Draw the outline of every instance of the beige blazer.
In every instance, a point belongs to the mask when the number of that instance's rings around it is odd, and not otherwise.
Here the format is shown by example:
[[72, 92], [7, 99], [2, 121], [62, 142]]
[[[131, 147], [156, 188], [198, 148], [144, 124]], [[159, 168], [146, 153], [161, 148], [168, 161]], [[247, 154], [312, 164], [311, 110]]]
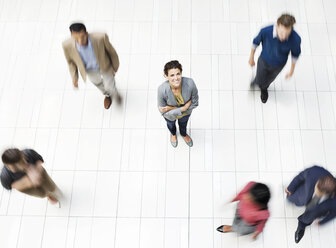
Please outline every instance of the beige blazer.
[[[89, 37], [91, 41], [96, 57], [99, 68], [104, 72], [107, 72], [112, 66], [115, 72], [119, 69], [119, 59], [117, 54], [115, 50], [109, 41], [108, 37], [106, 33], [89, 33]], [[76, 47], [74, 38], [69, 38], [62, 43], [63, 48], [64, 52], [69, 68], [73, 83], [78, 81], [78, 69], [83, 79], [86, 82], [86, 73], [85, 66]]]

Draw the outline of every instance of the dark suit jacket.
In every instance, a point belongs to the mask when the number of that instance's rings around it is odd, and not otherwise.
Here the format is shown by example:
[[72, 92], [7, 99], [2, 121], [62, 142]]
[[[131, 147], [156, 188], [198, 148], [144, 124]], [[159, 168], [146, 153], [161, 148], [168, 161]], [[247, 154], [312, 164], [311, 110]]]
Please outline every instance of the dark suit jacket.
[[292, 194], [286, 198], [291, 202], [298, 206], [304, 206], [308, 204], [311, 199], [313, 195], [315, 186], [318, 180], [324, 176], [329, 175], [331, 175], [331, 173], [322, 167], [316, 165], [306, 169], [296, 176], [292, 181], [287, 188]]

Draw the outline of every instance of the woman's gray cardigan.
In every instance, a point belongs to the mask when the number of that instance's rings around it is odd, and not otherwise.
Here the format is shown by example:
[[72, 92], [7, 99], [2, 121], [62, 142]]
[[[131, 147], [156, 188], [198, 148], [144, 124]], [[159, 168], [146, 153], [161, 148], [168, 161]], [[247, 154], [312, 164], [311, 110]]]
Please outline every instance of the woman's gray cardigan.
[[[171, 106], [177, 107], [177, 108], [162, 114], [163, 117], [171, 121], [176, 120], [176, 117], [182, 115], [180, 108], [177, 104], [173, 93], [170, 87], [169, 81], [166, 81], [160, 85], [158, 89], [158, 107], [164, 107], [168, 105]], [[197, 107], [199, 99], [198, 92], [197, 88], [194, 82], [191, 78], [182, 77], [182, 87], [181, 91], [183, 99], [185, 104], [191, 99], [192, 103], [188, 109], [188, 110], [184, 112], [186, 115], [190, 115], [193, 109]]]

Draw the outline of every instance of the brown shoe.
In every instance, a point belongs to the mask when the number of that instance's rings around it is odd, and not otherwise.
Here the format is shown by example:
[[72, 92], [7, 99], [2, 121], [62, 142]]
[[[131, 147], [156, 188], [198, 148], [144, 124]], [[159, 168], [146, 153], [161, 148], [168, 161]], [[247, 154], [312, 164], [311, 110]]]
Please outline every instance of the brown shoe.
[[112, 102], [111, 97], [107, 96], [106, 96], [104, 100], [104, 105], [105, 109], [109, 109], [111, 105]]

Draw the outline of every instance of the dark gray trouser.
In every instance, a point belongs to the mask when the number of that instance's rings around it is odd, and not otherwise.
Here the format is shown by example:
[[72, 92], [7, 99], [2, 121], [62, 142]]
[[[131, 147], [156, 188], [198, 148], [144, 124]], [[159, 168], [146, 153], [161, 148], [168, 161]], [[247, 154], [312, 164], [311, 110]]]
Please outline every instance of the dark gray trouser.
[[274, 80], [281, 71], [285, 65], [277, 66], [276, 67], [268, 65], [261, 57], [262, 56], [259, 56], [257, 64], [257, 71], [256, 76], [253, 82], [253, 83], [258, 85], [259, 86], [261, 90], [266, 90]]
[[234, 232], [236, 232], [241, 235], [246, 235], [254, 232], [256, 227], [255, 225], [252, 226], [247, 224], [243, 219], [242, 220], [238, 213], [238, 207], [237, 207], [235, 215], [231, 229]]
[[324, 223], [325, 223], [331, 220], [336, 217], [336, 198], [330, 198], [318, 204], [313, 207], [306, 209], [304, 213], [298, 217], [298, 226], [300, 229], [304, 229], [308, 226], [312, 224], [315, 219], [320, 219], [321, 217]]

